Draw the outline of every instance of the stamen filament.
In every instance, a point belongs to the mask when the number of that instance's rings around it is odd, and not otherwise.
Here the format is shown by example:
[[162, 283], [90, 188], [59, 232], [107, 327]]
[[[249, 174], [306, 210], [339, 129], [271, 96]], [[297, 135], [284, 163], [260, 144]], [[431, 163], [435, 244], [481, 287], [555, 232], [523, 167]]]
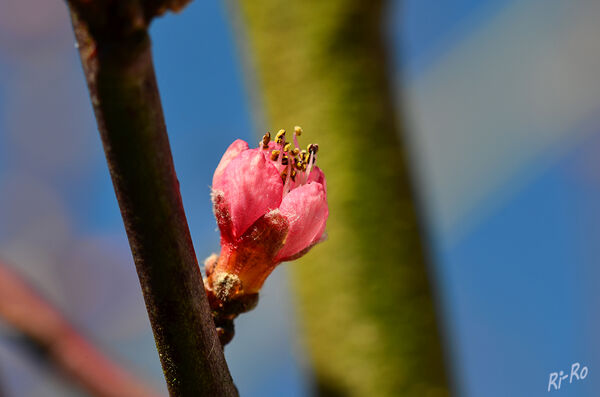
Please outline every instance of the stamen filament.
[[314, 156], [314, 154], [311, 150], [308, 162], [308, 165], [305, 176], [305, 183], [307, 183], [312, 168]]
[[292, 178], [291, 177], [291, 165], [288, 163], [284, 172], [286, 173], [286, 177], [283, 190], [283, 197], [288, 194], [291, 188], [291, 182], [290, 182]]
[[295, 147], [294, 150], [297, 148], [301, 147], [300, 146], [298, 142], [297, 136], [301, 135], [302, 130], [300, 127], [296, 126], [294, 130], [293, 138]]

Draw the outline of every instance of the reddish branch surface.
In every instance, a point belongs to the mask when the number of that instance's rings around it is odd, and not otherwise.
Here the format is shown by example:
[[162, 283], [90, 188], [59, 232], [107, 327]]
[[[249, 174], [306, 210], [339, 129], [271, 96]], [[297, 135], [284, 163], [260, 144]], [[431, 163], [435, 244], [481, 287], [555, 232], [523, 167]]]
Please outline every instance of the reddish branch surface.
[[58, 311], [36, 293], [21, 277], [0, 262], [0, 320], [7, 323], [42, 349], [46, 357], [58, 366], [69, 377], [78, 383], [92, 395], [100, 397], [147, 397], [158, 396], [158, 394], [117, 364], [113, 362], [76, 331]]

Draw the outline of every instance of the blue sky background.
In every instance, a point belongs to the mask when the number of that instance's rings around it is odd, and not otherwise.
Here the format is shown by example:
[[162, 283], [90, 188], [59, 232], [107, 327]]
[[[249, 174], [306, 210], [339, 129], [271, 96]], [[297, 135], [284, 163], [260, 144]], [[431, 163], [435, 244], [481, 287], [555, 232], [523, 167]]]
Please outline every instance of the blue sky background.
[[[406, 101], [414, 168], [425, 205], [452, 368], [461, 396], [545, 396], [549, 374], [579, 362], [591, 368], [588, 378], [554, 393], [566, 396], [595, 396], [600, 388], [596, 375], [600, 346], [594, 337], [600, 329], [595, 312], [600, 296], [597, 291], [600, 181], [600, 79], [600, 52], [597, 47], [599, 4], [542, 0], [450, 1], [414, 0], [393, 3], [387, 26], [399, 93]], [[96, 128], [64, 4], [57, 0], [6, 0], [6, 12], [0, 13], [0, 257], [17, 267], [104, 349], [164, 391], [161, 371]], [[195, 1], [182, 13], [161, 18], [152, 25], [156, 71], [186, 212], [198, 256], [202, 258], [219, 248], [208, 194], [212, 173], [224, 149], [236, 138], [256, 141], [253, 121], [262, 118], [245, 83], [241, 61], [224, 5], [217, 0]], [[236, 383], [245, 396], [305, 396], [308, 392], [306, 359], [295, 328], [293, 297], [288, 294], [287, 265], [278, 269], [267, 283], [257, 310], [236, 320], [237, 336], [226, 352]], [[0, 327], [0, 373], [12, 396], [79, 395], [77, 391], [11, 343], [11, 330]]]

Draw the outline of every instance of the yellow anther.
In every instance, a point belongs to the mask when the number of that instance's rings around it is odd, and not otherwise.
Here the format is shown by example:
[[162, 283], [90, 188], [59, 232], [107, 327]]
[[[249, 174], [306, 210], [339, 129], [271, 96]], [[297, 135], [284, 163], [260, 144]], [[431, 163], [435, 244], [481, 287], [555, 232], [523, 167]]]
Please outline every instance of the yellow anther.
[[282, 164], [284, 165], [288, 165], [289, 161], [289, 157], [285, 155], [282, 158]]
[[299, 126], [295, 126], [294, 129], [294, 131], [297, 136], [301, 136], [301, 135], [303, 131], [301, 127]]
[[300, 152], [301, 151], [297, 148], [294, 148], [292, 152], [293, 156], [297, 156]]
[[262, 140], [262, 147], [263, 149], [267, 149], [268, 147], [268, 143], [270, 142], [271, 138], [270, 132], [268, 132], [264, 134]]
[[290, 173], [292, 181], [295, 181], [296, 174], [296, 170], [294, 169], [292, 169], [291, 174]]
[[282, 144], [285, 140], [285, 135], [286, 131], [283, 129], [281, 129], [276, 135], [275, 140], [278, 144]]
[[291, 147], [291, 143], [286, 143], [283, 148], [284, 153], [285, 152], [289, 152]]
[[317, 153], [319, 148], [318, 145], [319, 144], [309, 144], [307, 148], [307, 151], [310, 153], [316, 154]]
[[276, 161], [280, 153], [280, 151], [278, 150], [273, 150], [271, 153], [271, 160]]

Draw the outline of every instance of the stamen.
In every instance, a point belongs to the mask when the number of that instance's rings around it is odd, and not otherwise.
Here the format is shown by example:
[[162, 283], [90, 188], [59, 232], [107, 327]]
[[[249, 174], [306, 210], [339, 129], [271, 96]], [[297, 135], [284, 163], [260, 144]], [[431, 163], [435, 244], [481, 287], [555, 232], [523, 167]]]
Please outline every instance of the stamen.
[[[316, 162], [316, 154], [320, 147], [316, 144], [308, 144], [305, 150], [300, 150], [298, 141], [298, 137], [304, 132], [300, 126], [295, 126], [293, 133], [293, 143], [285, 141], [286, 130], [282, 129], [277, 132], [274, 140], [277, 145], [277, 149], [271, 151], [270, 158], [277, 163], [276, 166], [281, 171], [280, 175], [284, 183], [284, 197], [292, 188], [292, 182], [296, 182], [296, 177], [300, 178], [298, 182], [301, 186], [307, 183], [311, 172]], [[268, 131], [264, 136], [261, 144], [263, 148], [269, 145], [271, 135]]]
[[283, 129], [282, 129], [276, 134], [275, 141], [275, 142], [279, 144], [283, 144], [285, 141], [285, 135], [286, 131]]
[[311, 170], [314, 162], [313, 155], [314, 157], [314, 153], [311, 151], [306, 172], [306, 177], [305, 182], [307, 182], [310, 175]]
[[302, 128], [298, 126], [297, 126], [295, 127], [294, 128], [294, 134], [293, 138], [294, 140], [295, 148], [299, 148], [300, 147], [297, 137], [301, 135], [302, 133]]
[[308, 161], [307, 160], [307, 154], [306, 150], [302, 150], [300, 153], [300, 159], [304, 162]]
[[[284, 196], [290, 191], [291, 187], [291, 181], [293, 177], [294, 176], [286, 178], [283, 189], [283, 196]], [[290, 170], [290, 165], [288, 165], [285, 170], [286, 176], [287, 177], [287, 175], [292, 175], [293, 170]]]
[[270, 143], [271, 137], [270, 132], [266, 132], [263, 136], [262, 141], [262, 149], [266, 150], [268, 147], [269, 141]]
[[[282, 129], [277, 132], [275, 139], [275, 142], [279, 145], [279, 149], [283, 150], [283, 145], [285, 142], [285, 136], [286, 130]], [[282, 155], [278, 157], [277, 162], [279, 166], [283, 164], [282, 163], [283, 152]]]

